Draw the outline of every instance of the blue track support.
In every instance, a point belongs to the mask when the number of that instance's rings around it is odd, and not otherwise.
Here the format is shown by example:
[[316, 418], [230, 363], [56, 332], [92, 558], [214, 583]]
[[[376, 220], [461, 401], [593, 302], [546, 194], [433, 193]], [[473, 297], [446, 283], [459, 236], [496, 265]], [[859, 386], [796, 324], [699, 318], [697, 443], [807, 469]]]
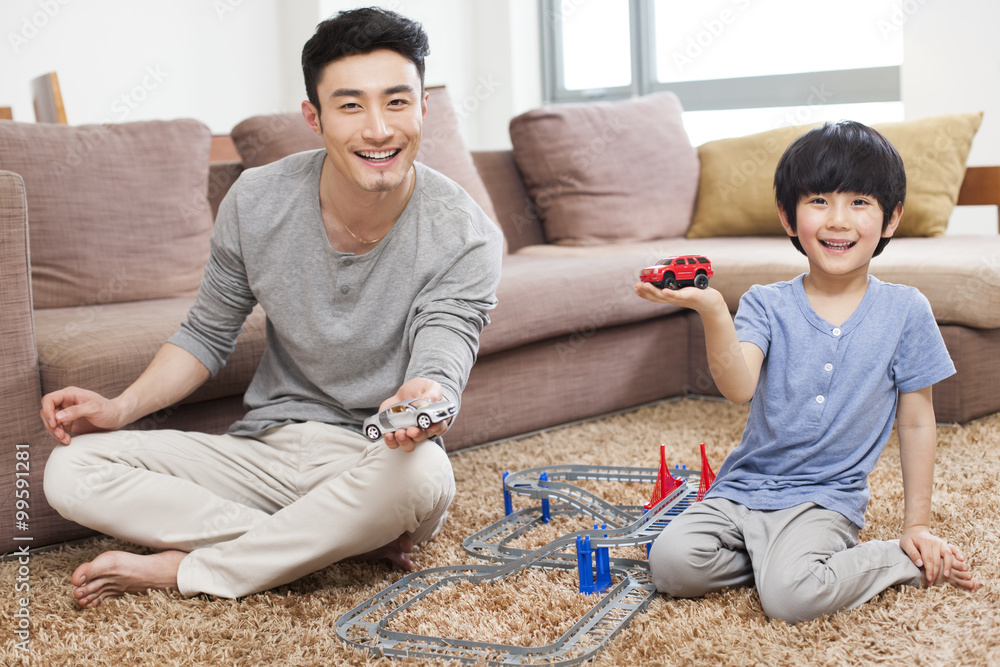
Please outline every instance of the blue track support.
[[[646, 543], [645, 547], [647, 560], [648, 560], [651, 549], [652, 543], [652, 541]], [[649, 510], [645, 509], [643, 509], [643, 515], [645, 515]]]
[[513, 512], [511, 492], [506, 488], [506, 480], [509, 474], [509, 470], [503, 473], [502, 480], [503, 495], [505, 516], [510, 516]]
[[579, 592], [586, 594], [601, 593], [609, 589], [611, 585], [609, 547], [597, 547], [596, 550], [592, 549], [589, 535], [577, 536], [577, 554], [579, 578]]
[[590, 536], [578, 536], [576, 537], [577, 545], [577, 553], [579, 580], [579, 589], [581, 593], [589, 594], [593, 592], [593, 567], [591, 557]]
[[[551, 518], [550, 507], [550, 502], [547, 497], [543, 497], [541, 502], [542, 512], [542, 519], [543, 523], [549, 523]], [[548, 473], [543, 471], [538, 479], [542, 482], [548, 482]], [[547, 488], [548, 485], [542, 484], [542, 488]]]

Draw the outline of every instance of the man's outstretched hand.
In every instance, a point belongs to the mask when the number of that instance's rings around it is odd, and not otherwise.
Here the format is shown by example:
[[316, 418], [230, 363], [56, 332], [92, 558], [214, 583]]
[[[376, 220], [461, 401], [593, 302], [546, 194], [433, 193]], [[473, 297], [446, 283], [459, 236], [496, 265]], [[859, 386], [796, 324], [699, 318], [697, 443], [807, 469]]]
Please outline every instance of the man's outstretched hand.
[[[436, 381], [424, 378], [413, 378], [403, 384], [395, 394], [381, 403], [379, 412], [399, 402], [417, 398], [423, 398], [433, 401], [445, 400], [442, 388]], [[385, 433], [384, 440], [387, 446], [394, 449], [398, 447], [407, 452], [413, 451], [417, 444], [432, 437], [441, 436], [448, 428], [451, 420], [447, 420], [432, 425], [429, 429], [424, 430], [416, 426]]]

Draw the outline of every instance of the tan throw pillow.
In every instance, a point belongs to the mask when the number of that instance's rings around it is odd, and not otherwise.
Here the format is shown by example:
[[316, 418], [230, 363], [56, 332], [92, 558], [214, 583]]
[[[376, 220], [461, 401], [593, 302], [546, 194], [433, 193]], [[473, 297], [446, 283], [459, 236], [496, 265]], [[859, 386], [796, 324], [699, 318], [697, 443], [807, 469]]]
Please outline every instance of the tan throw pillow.
[[[447, 176], [463, 187], [491, 219], [496, 220], [496, 214], [491, 199], [460, 133], [457, 116], [445, 87], [428, 87], [428, 111], [423, 124], [421, 144], [415, 159]], [[251, 117], [234, 126], [231, 135], [246, 168], [261, 166], [298, 152], [323, 148], [323, 140], [310, 129], [301, 113], [288, 113]]]
[[531, 197], [541, 216], [547, 242], [569, 245], [583, 245], [651, 240], [683, 235], [690, 224], [699, 175], [697, 152], [689, 142], [681, 120], [682, 107], [674, 93], [664, 92], [624, 101], [552, 105], [523, 114], [511, 120], [510, 131], [514, 156]]
[[208, 255], [213, 222], [207, 195], [211, 132], [205, 125], [193, 119], [76, 126], [0, 121], [0, 168], [19, 173], [25, 181], [28, 205], [34, 308], [92, 305], [182, 296], [196, 293]]
[[[702, 175], [699, 187], [697, 209], [687, 238], [723, 236], [783, 236], [784, 232], [777, 216], [773, 185], [774, 172], [781, 155], [792, 141], [816, 125], [804, 125], [783, 128], [743, 137], [708, 142], [698, 148]], [[903, 160], [907, 178], [907, 193], [903, 216], [895, 236], [938, 236], [944, 234], [965, 173], [966, 162], [973, 138], [981, 123], [982, 112], [938, 116], [911, 121], [872, 125], [895, 146]]]
[[814, 124], [781, 128], [747, 136], [708, 142], [698, 147], [701, 170], [696, 209], [691, 227], [687, 232], [687, 238], [700, 238], [720, 236], [771, 236], [786, 235], [777, 216], [773, 184], [775, 170], [782, 153], [794, 139], [811, 129]]
[[924, 237], [944, 235], [965, 176], [967, 159], [973, 139], [981, 124], [983, 112], [976, 112], [931, 117], [910, 121], [872, 125], [893, 144], [903, 159], [907, 178], [907, 191], [903, 214], [895, 237]]

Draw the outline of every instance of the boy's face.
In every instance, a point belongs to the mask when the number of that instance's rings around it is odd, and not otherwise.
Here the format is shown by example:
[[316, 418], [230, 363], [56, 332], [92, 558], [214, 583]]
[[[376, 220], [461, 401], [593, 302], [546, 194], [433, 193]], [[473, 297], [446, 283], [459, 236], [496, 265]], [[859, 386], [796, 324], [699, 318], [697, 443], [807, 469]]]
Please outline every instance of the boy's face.
[[328, 64], [317, 86], [320, 111], [308, 102], [303, 102], [303, 113], [309, 126], [323, 139], [329, 160], [337, 173], [337, 181], [341, 186], [374, 193], [392, 190], [401, 183], [413, 163], [420, 145], [422, 124], [426, 111], [426, 94], [422, 96], [419, 74], [415, 64], [396, 52], [382, 49], [369, 53], [344, 57]]
[[882, 229], [884, 216], [876, 197], [858, 193], [830, 192], [801, 196], [796, 209], [796, 231], [792, 230], [784, 211], [778, 209], [782, 223], [789, 236], [797, 236], [810, 262], [811, 271], [818, 271], [834, 276], [842, 276], [862, 272], [867, 273], [868, 267], [881, 237], [891, 237], [898, 225], [902, 212], [902, 205], [897, 206], [886, 229]]

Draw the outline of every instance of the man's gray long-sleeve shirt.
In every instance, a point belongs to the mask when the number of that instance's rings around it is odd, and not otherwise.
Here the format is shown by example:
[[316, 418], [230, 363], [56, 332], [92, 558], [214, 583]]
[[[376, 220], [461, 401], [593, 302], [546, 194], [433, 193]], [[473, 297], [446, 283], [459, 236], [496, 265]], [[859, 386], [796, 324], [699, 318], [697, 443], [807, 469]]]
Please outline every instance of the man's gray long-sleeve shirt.
[[502, 233], [458, 185], [433, 170], [416, 162], [416, 184], [409, 202], [390, 232], [369, 253], [357, 255], [338, 252], [328, 241], [320, 210], [319, 185], [325, 150], [297, 154], [242, 174], [221, 205], [212, 238], [212, 250], [197, 299], [180, 329], [169, 341], [192, 353], [214, 375], [224, 366], [247, 315], [258, 302], [266, 313], [266, 350], [245, 396], [246, 416], [231, 427], [229, 433], [248, 435], [279, 424], [297, 421], [319, 421], [355, 429], [406, 381], [419, 376], [439, 381], [447, 398], [458, 403], [478, 350], [478, 338], [496, 301], [502, 250]]

